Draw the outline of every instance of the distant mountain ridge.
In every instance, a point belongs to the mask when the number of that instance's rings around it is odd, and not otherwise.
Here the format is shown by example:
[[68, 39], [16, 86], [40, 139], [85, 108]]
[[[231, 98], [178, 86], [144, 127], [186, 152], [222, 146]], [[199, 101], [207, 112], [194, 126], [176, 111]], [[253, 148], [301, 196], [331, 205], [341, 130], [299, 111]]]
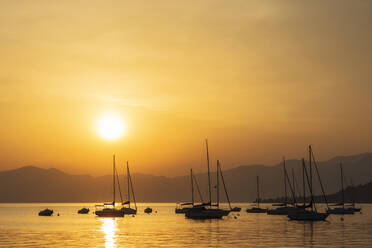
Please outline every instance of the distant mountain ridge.
[[[93, 177], [89, 175], [71, 175], [57, 169], [44, 169], [33, 166], [26, 166], [17, 169], [0, 172], [0, 202], [99, 202], [111, 200], [112, 188], [112, 176]], [[229, 194], [231, 200], [237, 202], [252, 202], [256, 197], [256, 175], [260, 176], [262, 198], [274, 198], [282, 196], [284, 192], [282, 162], [272, 166], [258, 165], [244, 165], [223, 171]], [[132, 176], [137, 202], [169, 202], [186, 201], [190, 199], [190, 191], [189, 176], [168, 177], [134, 173]], [[351, 178], [355, 185], [366, 184], [372, 180], [372, 153], [365, 153], [357, 155], [335, 157], [327, 161], [318, 162], [319, 170], [327, 195], [340, 191], [339, 161], [343, 163], [345, 177], [348, 182]], [[287, 171], [291, 174], [293, 167], [298, 190], [301, 185], [301, 161], [293, 159], [286, 161]], [[207, 196], [207, 173], [195, 174], [205, 200]], [[120, 179], [122, 192], [126, 192], [125, 178], [121, 174]], [[320, 194], [319, 185], [316, 181], [314, 187], [315, 194]], [[212, 184], [215, 185], [215, 172], [212, 172]]]

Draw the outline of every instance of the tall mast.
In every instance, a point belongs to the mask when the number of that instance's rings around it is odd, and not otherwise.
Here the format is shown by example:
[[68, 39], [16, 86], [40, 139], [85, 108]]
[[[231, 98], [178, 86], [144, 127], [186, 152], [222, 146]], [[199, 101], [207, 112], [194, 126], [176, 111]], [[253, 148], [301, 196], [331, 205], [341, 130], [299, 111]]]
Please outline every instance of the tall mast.
[[303, 189], [303, 202], [305, 206], [306, 200], [306, 195], [305, 180], [305, 171], [306, 167], [305, 166], [305, 162], [303, 158], [302, 161], [302, 167], [303, 171], [302, 169]]
[[259, 191], [259, 176], [256, 177], [257, 185], [257, 205], [259, 209], [260, 198]]
[[192, 202], [193, 207], [194, 205], [194, 194], [193, 179], [193, 174], [192, 169], [190, 169], [190, 173], [191, 185], [191, 190]]
[[217, 190], [216, 188], [217, 194], [217, 207], [219, 207], [219, 166], [220, 168], [219, 160], [217, 160], [216, 176], [217, 176], [216, 180], [217, 184]]
[[218, 167], [222, 181], [224, 188], [226, 196], [229, 206], [230, 210], [232, 209], [231, 206], [231, 204], [227, 190], [225, 182], [222, 171], [221, 166], [219, 163], [219, 169]]
[[285, 157], [283, 157], [283, 165], [284, 181], [284, 188], [285, 196], [285, 200], [284, 202], [286, 206], [287, 204], [287, 191], [286, 176], [286, 170]]
[[209, 197], [209, 204], [210, 206], [212, 201], [211, 198], [212, 198], [211, 194], [211, 190], [210, 175], [210, 167], [209, 154], [208, 145], [208, 141], [206, 138], [206, 146], [207, 158], [208, 174], [208, 181]]
[[295, 180], [294, 170], [292, 167], [292, 173], [293, 187], [294, 201], [294, 203], [298, 202], [296, 200], [296, 190], [295, 185], [296, 187], [295, 183], [296, 185]]
[[115, 153], [113, 156], [113, 206], [115, 206], [115, 174], [116, 176], [115, 169], [116, 171], [115, 164]]
[[136, 211], [137, 209], [137, 208], [135, 196], [133, 185], [129, 169], [129, 165], [128, 167], [128, 172], [130, 184], [131, 193], [132, 193], [133, 199], [135, 206]]
[[[309, 147], [309, 164], [310, 170], [309, 168], [310, 174], [310, 191], [311, 197], [313, 197], [312, 184], [312, 162], [311, 164], [312, 160], [311, 162], [312, 149], [310, 144]], [[314, 204], [312, 201], [311, 205], [312, 211], [313, 209], [313, 204]]]
[[344, 176], [343, 178], [343, 172], [342, 163], [340, 162], [341, 179], [341, 183], [342, 195], [342, 205], [344, 209], [344, 191], [343, 180]]
[[129, 179], [130, 181], [129, 174], [129, 164], [127, 160], [127, 187], [128, 201], [129, 209], [130, 207], [130, 183]]

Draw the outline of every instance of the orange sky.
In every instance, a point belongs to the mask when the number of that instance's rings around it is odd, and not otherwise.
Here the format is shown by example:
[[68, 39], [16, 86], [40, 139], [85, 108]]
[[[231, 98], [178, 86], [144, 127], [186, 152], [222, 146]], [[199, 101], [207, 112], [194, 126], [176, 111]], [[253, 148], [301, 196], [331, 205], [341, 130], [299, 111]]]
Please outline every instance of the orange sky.
[[[31, 164], [46, 168], [55, 167], [68, 172], [101, 175], [110, 173], [112, 152], [117, 154], [119, 165], [129, 159], [133, 172], [172, 175], [186, 174], [191, 166], [198, 171], [205, 170], [203, 144], [204, 138], [209, 137], [212, 160], [221, 159], [225, 168], [254, 163], [277, 163], [282, 157], [297, 158], [305, 156], [307, 144], [312, 143], [319, 159], [327, 159], [335, 155], [359, 153], [372, 150], [371, 124], [372, 58], [372, 3], [368, 1], [269, 1], [265, 0], [201, 1], [71, 1], [9, 1], [0, 2], [0, 138], [0, 169], [9, 169]], [[126, 135], [114, 142], [104, 140], [97, 134], [96, 124], [101, 115], [113, 111], [118, 113], [128, 125]]]

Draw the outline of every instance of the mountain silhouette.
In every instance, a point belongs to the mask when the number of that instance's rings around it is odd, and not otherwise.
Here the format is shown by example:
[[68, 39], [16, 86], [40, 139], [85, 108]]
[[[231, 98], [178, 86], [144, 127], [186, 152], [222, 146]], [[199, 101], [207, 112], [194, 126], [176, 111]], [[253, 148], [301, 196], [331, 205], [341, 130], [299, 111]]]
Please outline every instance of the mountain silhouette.
[[[89, 175], [71, 175], [57, 169], [44, 169], [33, 166], [27, 166], [16, 169], [0, 172], [0, 202], [100, 202], [112, 200], [112, 176], [93, 177]], [[252, 202], [256, 197], [256, 175], [260, 176], [260, 184], [261, 198], [265, 199], [283, 196], [284, 192], [282, 162], [272, 166], [258, 165], [242, 165], [223, 172], [230, 199], [235, 202]], [[350, 185], [351, 179], [355, 185], [366, 184], [372, 180], [372, 153], [364, 153], [357, 155], [335, 157], [327, 161], [317, 163], [326, 194], [334, 194], [340, 190], [340, 179], [339, 162], [343, 163], [346, 186]], [[176, 177], [168, 177], [134, 173], [132, 176], [137, 202], [174, 202], [190, 200], [190, 180], [188, 175]], [[290, 177], [292, 180], [292, 167], [294, 171], [297, 190], [302, 188], [302, 177], [301, 160], [287, 160], [286, 165]], [[201, 173], [195, 175], [205, 200], [207, 199], [207, 173]], [[126, 198], [126, 183], [124, 175], [120, 175], [120, 181], [123, 198]], [[314, 195], [320, 195], [321, 191], [315, 175], [314, 176]], [[211, 174], [211, 184], [215, 186], [215, 173], [214, 170]], [[357, 190], [372, 191], [364, 186], [357, 186]], [[357, 192], [356, 198], [358, 202], [359, 197]], [[215, 199], [215, 191], [212, 198]], [[117, 201], [121, 200], [118, 195]]]

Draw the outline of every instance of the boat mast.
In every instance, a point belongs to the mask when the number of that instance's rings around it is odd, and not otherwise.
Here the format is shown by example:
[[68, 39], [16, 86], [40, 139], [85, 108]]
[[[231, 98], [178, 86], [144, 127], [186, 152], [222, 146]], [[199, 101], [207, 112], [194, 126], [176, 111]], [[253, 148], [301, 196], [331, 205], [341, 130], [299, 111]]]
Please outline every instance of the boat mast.
[[192, 169], [190, 169], [190, 174], [191, 186], [191, 190], [192, 202], [193, 207], [194, 205], [194, 194], [193, 179], [193, 174]]
[[344, 191], [343, 180], [344, 176], [343, 178], [343, 171], [342, 164], [340, 161], [341, 180], [341, 184], [342, 194], [342, 202], [343, 210], [345, 206], [344, 201]]
[[115, 174], [116, 176], [115, 170], [116, 172], [115, 163], [115, 153], [113, 156], [113, 205], [115, 208]]
[[228, 203], [231, 211], [232, 208], [231, 207], [231, 204], [227, 190], [224, 178], [222, 172], [222, 170], [220, 164], [219, 165], [219, 170], [221, 177], [225, 192], [227, 200], [228, 200]]
[[218, 209], [219, 205], [219, 166], [220, 168], [219, 160], [217, 160], [216, 176], [217, 176], [216, 180], [217, 184], [216, 193], [217, 191], [217, 203], [216, 205]]
[[302, 162], [302, 173], [303, 189], [303, 203], [305, 206], [306, 202], [306, 195], [305, 180], [305, 162], [303, 157]]
[[256, 177], [257, 185], [257, 207], [259, 208], [260, 199], [259, 190], [259, 176]]
[[284, 181], [284, 187], [285, 197], [284, 204], [287, 205], [287, 191], [286, 176], [286, 170], [285, 157], [283, 157], [283, 165]]
[[127, 160], [127, 188], [128, 202], [128, 206], [130, 209], [130, 186], [129, 171], [129, 164]]
[[296, 187], [295, 183], [296, 185], [295, 179], [294, 170], [292, 167], [292, 173], [293, 187], [294, 201], [295, 204], [297, 202], [296, 197], [296, 189], [295, 185]]
[[209, 197], [209, 204], [210, 206], [212, 201], [211, 198], [212, 198], [211, 194], [211, 190], [210, 175], [210, 167], [209, 154], [208, 145], [208, 141], [206, 138], [206, 146], [207, 158], [208, 174], [208, 181]]
[[[310, 144], [309, 146], [309, 164], [310, 170], [309, 168], [310, 174], [310, 183], [309, 181], [310, 187], [310, 194], [313, 199], [312, 184], [312, 165], [311, 161], [312, 149]], [[311, 207], [313, 212], [313, 204], [315, 203], [311, 202]]]

